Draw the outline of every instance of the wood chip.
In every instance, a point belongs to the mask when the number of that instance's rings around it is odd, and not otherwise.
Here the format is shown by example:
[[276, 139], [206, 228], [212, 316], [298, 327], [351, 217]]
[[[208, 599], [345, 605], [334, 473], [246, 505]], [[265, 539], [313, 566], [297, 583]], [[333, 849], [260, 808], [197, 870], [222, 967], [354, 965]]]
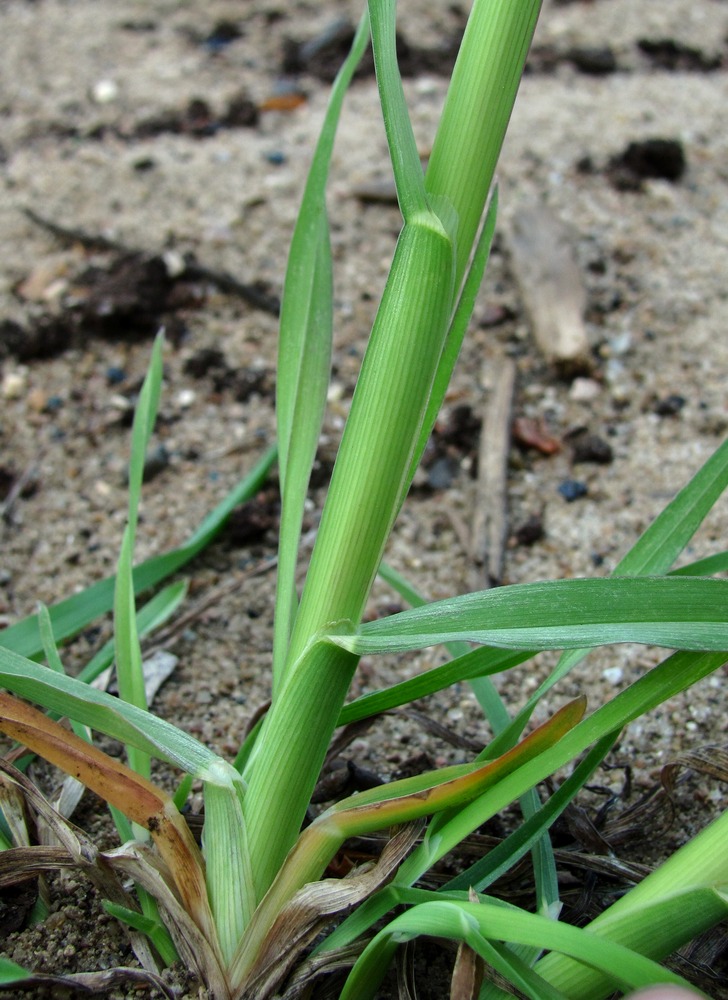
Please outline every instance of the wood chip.
[[520, 209], [514, 220], [508, 239], [512, 266], [537, 345], [546, 358], [557, 367], [573, 373], [589, 371], [592, 367], [588, 339], [583, 318], [586, 305], [586, 293], [573, 252], [570, 237], [565, 228], [549, 209], [541, 204]]

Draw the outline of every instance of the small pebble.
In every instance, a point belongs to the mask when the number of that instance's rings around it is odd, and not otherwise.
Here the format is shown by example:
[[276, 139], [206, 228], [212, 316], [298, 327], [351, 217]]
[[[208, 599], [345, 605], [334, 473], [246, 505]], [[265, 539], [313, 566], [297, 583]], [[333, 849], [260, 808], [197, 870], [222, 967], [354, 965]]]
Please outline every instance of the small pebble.
[[445, 456], [436, 460], [428, 470], [427, 479], [429, 487], [434, 490], [448, 489], [459, 472], [459, 463], [449, 456]]
[[169, 278], [178, 278], [185, 272], [187, 265], [184, 257], [179, 251], [173, 250], [168, 250], [162, 256], [163, 261]]
[[514, 534], [516, 541], [519, 545], [529, 546], [541, 540], [545, 534], [543, 520], [541, 514], [536, 514], [530, 516], [526, 521], [517, 528]]
[[659, 179], [675, 182], [681, 179], [686, 169], [686, 158], [682, 144], [676, 139], [651, 138], [644, 140], [631, 142], [621, 153], [610, 160], [607, 171], [613, 185], [619, 190], [640, 191], [644, 179]]
[[572, 401], [581, 402], [590, 402], [597, 398], [601, 392], [601, 386], [596, 380], [583, 377], [576, 377], [572, 383], [569, 393], [569, 397]]
[[614, 457], [612, 448], [604, 439], [592, 434], [584, 434], [578, 436], [573, 442], [573, 462], [590, 462], [600, 464], [610, 464]]
[[160, 444], [149, 451], [145, 459], [143, 477], [143, 482], [149, 482], [154, 478], [169, 465], [170, 456], [168, 450], [163, 444]]
[[243, 33], [237, 22], [227, 19], [223, 19], [216, 23], [209, 35], [203, 39], [203, 44], [212, 54], [216, 54], [222, 50], [231, 43], [242, 37]]
[[196, 394], [194, 390], [190, 389], [181, 389], [177, 395], [176, 400], [177, 405], [182, 409], [187, 409], [196, 401]]
[[91, 96], [94, 102], [98, 104], [108, 104], [118, 99], [119, 91], [118, 85], [113, 80], [107, 79], [103, 79], [96, 82], [91, 89]]
[[266, 161], [271, 164], [277, 166], [283, 165], [286, 161], [286, 157], [283, 152], [275, 150], [265, 154]]
[[588, 491], [587, 485], [581, 481], [573, 480], [564, 480], [558, 487], [558, 491], [565, 500], [570, 503], [587, 496]]
[[113, 409], [125, 413], [131, 412], [133, 405], [132, 401], [122, 394], [116, 393], [109, 396], [107, 401], [109, 406]]
[[47, 409], [48, 399], [46, 392], [41, 388], [37, 387], [29, 391], [27, 398], [28, 407], [36, 413], [42, 413]]
[[1, 390], [3, 398], [10, 400], [18, 399], [23, 395], [26, 385], [26, 377], [24, 373], [16, 372], [8, 372], [3, 377]]
[[623, 671], [622, 667], [616, 666], [607, 668], [602, 671], [602, 675], [607, 682], [615, 686], [620, 684], [623, 678]]
[[110, 366], [106, 371], [106, 376], [107, 384], [112, 385], [117, 385], [125, 381], [126, 377], [127, 377], [126, 372], [123, 368], [116, 366]]
[[259, 112], [256, 105], [244, 91], [230, 98], [221, 122], [228, 127], [255, 127], [259, 120]]
[[590, 75], [605, 75], [613, 73], [617, 70], [617, 61], [613, 50], [607, 46], [602, 47], [582, 47], [572, 49], [568, 54], [569, 61], [581, 72]]
[[672, 394], [657, 401], [654, 406], [654, 412], [660, 416], [675, 416], [680, 412], [686, 403], [686, 399], [678, 394]]
[[327, 391], [327, 402], [330, 403], [338, 402], [343, 398], [345, 390], [345, 386], [343, 382], [333, 381], [332, 380]]

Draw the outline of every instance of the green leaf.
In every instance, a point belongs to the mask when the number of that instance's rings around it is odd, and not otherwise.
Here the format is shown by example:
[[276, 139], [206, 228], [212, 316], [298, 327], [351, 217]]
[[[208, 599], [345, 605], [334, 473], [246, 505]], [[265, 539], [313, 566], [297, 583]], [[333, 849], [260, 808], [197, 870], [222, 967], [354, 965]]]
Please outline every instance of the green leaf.
[[[728, 917], [728, 895], [724, 886], [722, 890], [704, 885], [671, 888], [667, 887], [661, 898], [629, 906], [615, 904], [583, 930], [590, 939], [628, 947], [657, 960], [662, 960], [686, 943]], [[612, 993], [618, 967], [605, 967], [560, 947], [536, 964], [536, 971], [567, 996], [586, 996], [598, 1000]], [[623, 896], [619, 902], [623, 904], [640, 891], [640, 886], [660, 872], [659, 868], [633, 890]], [[674, 982], [663, 968], [661, 975], [653, 981], [660, 983]], [[613, 920], [609, 911], [615, 911]]]
[[[359, 958], [341, 994], [341, 1000], [364, 1000], [373, 996], [386, 965], [383, 960], [391, 953], [391, 942], [401, 943], [423, 935], [464, 941], [485, 957], [489, 952], [481, 947], [482, 940], [507, 942], [561, 952], [605, 973], [611, 981], [622, 988], [635, 989], [657, 983], [668, 983], [689, 987], [685, 980], [629, 948], [603, 939], [594, 933], [518, 909], [489, 902], [474, 903], [443, 901], [423, 903], [391, 921], [370, 943]], [[643, 914], [649, 922], [662, 916], [659, 911]], [[529, 996], [538, 997], [543, 995], [526, 986]], [[700, 898], [716, 895], [708, 890], [703, 890]]]
[[0, 984], [4, 986], [20, 982], [32, 976], [32, 972], [24, 968], [18, 964], [5, 957], [0, 956]]
[[280, 455], [279, 467], [282, 501], [274, 637], [274, 691], [280, 684], [297, 603], [295, 584], [298, 551], [307, 489], [319, 439], [328, 390], [333, 329], [332, 307], [333, 291], [330, 242], [325, 193], [335, 136], [344, 96], [368, 41], [368, 20], [363, 17], [350, 51], [335, 81], [309, 173], [290, 248], [281, 306], [276, 399], [276, 409]]
[[410, 483], [421, 459], [445, 397], [464, 337], [467, 331], [488, 260], [495, 231], [498, 201], [498, 192], [496, 187], [486, 209], [485, 217], [470, 267], [467, 271], [464, 286], [453, 315], [441, 356], [430, 397], [419, 441], [413, 457], [410, 473]]
[[469, 261], [485, 203], [492, 185], [496, 166], [541, 5], [539, 0], [526, 0], [516, 3], [499, 0], [475, 0], [468, 20], [429, 160], [425, 180], [428, 197], [447, 199], [452, 205], [458, 221], [455, 288], [459, 289]]
[[132, 429], [132, 436], [128, 488], [128, 501], [129, 509], [128, 524], [132, 547], [134, 542], [147, 448], [152, 434], [159, 406], [163, 368], [162, 359], [164, 337], [161, 331], [155, 339], [147, 372], [137, 402]]
[[404, 704], [410, 703], [463, 681], [507, 671], [527, 660], [533, 653], [514, 652], [484, 647], [469, 652], [448, 662], [386, 689], [366, 694], [349, 703], [343, 708], [338, 721], [340, 726], [381, 713]]
[[329, 635], [326, 639], [358, 655], [411, 650], [459, 639], [512, 649], [547, 649], [574, 648], [624, 642], [638, 642], [697, 650], [728, 650], [728, 581], [687, 577], [651, 578], [611, 578], [605, 579], [561, 580], [503, 587], [453, 598], [363, 624], [354, 635]]
[[[265, 481], [277, 457], [277, 448], [271, 447], [251, 471], [202, 522], [185, 544], [161, 555], [150, 558], [135, 568], [133, 576], [135, 595], [145, 591], [172, 574], [196, 556], [219, 534], [233, 510], [241, 503], [255, 494]], [[80, 593], [59, 602], [49, 608], [55, 639], [59, 643], [76, 634], [97, 618], [109, 611], [113, 605], [114, 577], [109, 577], [92, 585]], [[40, 655], [43, 649], [38, 630], [37, 615], [32, 615], [0, 632], [0, 646], [30, 658]]]
[[667, 572], [693, 536], [712, 507], [728, 486], [728, 438], [715, 452], [647, 529], [625, 557], [617, 564], [613, 576], [641, 575], [658, 575]]
[[212, 751], [181, 730], [150, 713], [94, 688], [74, 678], [58, 674], [0, 646], [0, 686], [36, 704], [70, 718], [185, 770], [196, 776], [204, 776], [209, 768], [220, 760]]
[[118, 920], [148, 937], [162, 959], [164, 965], [169, 966], [180, 959], [170, 935], [159, 921], [134, 910], [108, 900], [101, 900], [102, 906], [107, 912]]
[[711, 576], [718, 573], [724, 573], [728, 572], [728, 551], [722, 551], [670, 571], [670, 575]]
[[405, 99], [396, 53], [396, 0], [369, 0], [369, 10], [374, 60], [380, 100], [400, 209], [405, 222], [413, 221], [433, 208], [437, 211], [437, 206], [429, 205], [425, 191], [424, 176]]
[[452, 879], [443, 887], [443, 891], [466, 890], [472, 886], [477, 892], [482, 892], [515, 865], [546, 832], [572, 801], [613, 747], [620, 733], [604, 736], [540, 809], [527, 818], [515, 831], [478, 861]]
[[[728, 486], [728, 440], [719, 447], [653, 522], [618, 564], [612, 575], [658, 575], [666, 572], [688, 543], [712, 507]], [[544, 695], [588, 655], [589, 648], [578, 648], [565, 651], [552, 673], [537, 689], [508, 727], [494, 740], [494, 752], [501, 752], [517, 740], [535, 707]], [[703, 568], [703, 576], [715, 572], [717, 567], [711, 561]], [[674, 575], [695, 575], [700, 568], [699, 564], [691, 570], [677, 571]]]

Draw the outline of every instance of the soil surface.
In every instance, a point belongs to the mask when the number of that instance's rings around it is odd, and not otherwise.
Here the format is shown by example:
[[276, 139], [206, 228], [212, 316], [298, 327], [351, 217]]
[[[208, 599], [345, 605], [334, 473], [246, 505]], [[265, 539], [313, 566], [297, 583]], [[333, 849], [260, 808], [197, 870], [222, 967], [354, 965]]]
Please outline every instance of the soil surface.
[[[153, 0], [123, 7], [111, 0], [5, 0], [0, 8], [0, 462], [0, 625], [9, 625], [113, 572], [124, 522], [130, 414], [158, 327], [167, 329], [163, 395], [139, 526], [138, 559], [180, 545], [274, 441], [276, 310], [296, 210], [331, 80], [360, 6], [354, 2]], [[728, 245], [728, 5], [718, 0], [564, 0], [544, 9], [501, 161], [499, 233], [466, 344], [426, 461], [394, 533], [386, 559], [432, 600], [486, 585], [472, 548], [481, 424], [504, 358], [515, 363], [514, 426], [507, 481], [507, 540], [501, 583], [606, 574], [725, 436], [728, 426], [725, 264]], [[153, 707], [228, 758], [234, 756], [251, 717], [268, 697], [277, 517], [275, 484], [235, 517], [216, 543], [184, 571], [191, 588], [182, 613], [194, 612], [163, 644], [179, 660]], [[365, 67], [348, 97], [334, 159], [329, 201], [336, 272], [336, 353], [328, 414], [305, 527], [310, 548], [338, 439], [399, 226], [373, 76]], [[559, 369], [536, 348], [513, 258], [514, 219], [541, 205], [564, 232], [586, 294], [587, 361]], [[80, 875], [52, 881], [52, 916], [34, 930], [4, 928], [3, 953], [41, 972], [66, 973], [134, 963], [124, 935], [104, 915]], [[623, 811], [659, 780], [660, 769], [681, 752], [727, 741], [722, 672], [628, 729], [599, 784], [622, 791], [625, 767], [631, 769], [631, 792], [613, 808]], [[427, 157], [465, 13], [459, 4], [400, 0], [402, 56], [417, 142]], [[468, 759], [470, 752], [437, 737], [411, 718], [396, 714], [377, 724], [346, 751], [355, 764], [385, 778], [412, 768]], [[674, 819], [612, 848], [628, 860], [654, 863], [703, 825], [725, 802], [725, 786], [702, 775], [680, 787]], [[622, 646], [590, 657], [549, 696], [542, 714], [583, 691], [595, 707], [657, 661], [657, 652]], [[417, 707], [460, 737], [481, 746], [490, 735], [475, 698], [465, 685]], [[372, 689], [440, 661], [433, 651], [401, 661], [364, 661], [352, 694]], [[728, 502], [721, 500], [681, 560], [686, 563], [726, 547]], [[516, 710], [555, 661], [545, 656], [498, 683], [510, 709]], [[111, 633], [103, 620], [63, 650], [68, 670], [78, 670]], [[110, 847], [114, 837], [87, 795], [73, 819]], [[728, 997], [724, 981], [706, 979], [720, 964], [718, 946], [695, 965], [701, 986], [715, 997]], [[377, 584], [369, 614], [386, 614], [400, 605], [390, 590]], [[590, 846], [572, 823], [563, 844]], [[602, 800], [596, 792], [583, 806], [593, 821]], [[58, 777], [40, 773], [49, 791]]]

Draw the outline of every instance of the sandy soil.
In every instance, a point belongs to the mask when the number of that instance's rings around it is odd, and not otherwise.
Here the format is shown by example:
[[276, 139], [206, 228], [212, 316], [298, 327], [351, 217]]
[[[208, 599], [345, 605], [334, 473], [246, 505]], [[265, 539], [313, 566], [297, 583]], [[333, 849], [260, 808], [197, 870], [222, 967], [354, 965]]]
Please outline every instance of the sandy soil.
[[[7, 625], [113, 571], [124, 518], [129, 409], [148, 361], [151, 336], [162, 322], [168, 330], [156, 473], [145, 492], [138, 555], [143, 558], [181, 543], [273, 441], [276, 317], [198, 270], [225, 272], [271, 299], [279, 293], [297, 202], [328, 92], [314, 61], [293, 70], [291, 43], [320, 38], [336, 19], [356, 17], [357, 3], [156, 1], [122, 9], [110, 0], [7, 0], [0, 8], [0, 394], [0, 471], [5, 498], [0, 565], [0, 624]], [[387, 559], [432, 599], [467, 590], [478, 580], [469, 537], [475, 513], [478, 430], [499, 358], [513, 358], [517, 373], [513, 415], [538, 421], [560, 449], [552, 455], [513, 446], [509, 472], [505, 582], [606, 573], [724, 437], [728, 426], [725, 258], [728, 230], [726, 106], [728, 102], [728, 7], [717, 0], [578, 1], [547, 4], [501, 161], [501, 232], [430, 458], [394, 533]], [[248, 719], [267, 698], [273, 576], [249, 574], [275, 552], [275, 511], [256, 526], [244, 518], [189, 569], [191, 607], [206, 605], [167, 645], [180, 659], [154, 707], [226, 756], [234, 755]], [[326, 479], [400, 221], [395, 207], [360, 195], [390, 179], [373, 78], [366, 75], [352, 88], [336, 150], [330, 201], [336, 267], [337, 339], [331, 402], [307, 527], [314, 530]], [[567, 231], [586, 291], [591, 367], [576, 378], [557, 372], [535, 348], [509, 251], [513, 219], [533, 203], [545, 204]], [[122, 935], [99, 923], [97, 905], [75, 880], [56, 885], [53, 927], [7, 934], [3, 952], [46, 971], [73, 971], [132, 961]], [[677, 751], [726, 741], [722, 676], [716, 676], [626, 732], [615, 762], [634, 766], [635, 794], [650, 786]], [[464, 18], [460, 9], [426, 0], [401, 0], [401, 30], [411, 47], [412, 74], [406, 80], [418, 142], [426, 156], [447, 83], [441, 69]], [[424, 749], [436, 763], [464, 756], [399, 716], [385, 721], [353, 746], [357, 762], [387, 777]], [[631, 647], [597, 655], [557, 690], [544, 710], [583, 690], [595, 705], [654, 662], [654, 653]], [[611, 166], [633, 142], [667, 139], [686, 161], [680, 176], [637, 176]], [[657, 848], [658, 857], [725, 802], [722, 786], [700, 779], [679, 799], [680, 817]], [[428, 707], [433, 716], [472, 741], [486, 741], [489, 732], [471, 692], [462, 686]], [[728, 505], [721, 501], [684, 557], [699, 558], [725, 546]], [[402, 663], [365, 663], [356, 690], [372, 688], [433, 661], [434, 653]], [[546, 658], [500, 683], [509, 704], [516, 708], [553, 662]], [[106, 622], [76, 639], [63, 656], [76, 669], [110, 633]], [[120, 265], [129, 249], [166, 257], [160, 266]], [[558, 490], [567, 481], [583, 484], [585, 495], [569, 503]], [[378, 585], [371, 613], [386, 612], [393, 595]], [[575, 460], [576, 441], [586, 433], [601, 442]], [[27, 217], [28, 209], [69, 232], [66, 237]], [[77, 822], [98, 823], [93, 803], [85, 802]], [[291, 110], [280, 110], [280, 92], [303, 97]], [[522, 530], [532, 518], [543, 530], [534, 541]], [[629, 856], [650, 860], [646, 845], [635, 844]], [[183, 282], [172, 277], [194, 258]]]

